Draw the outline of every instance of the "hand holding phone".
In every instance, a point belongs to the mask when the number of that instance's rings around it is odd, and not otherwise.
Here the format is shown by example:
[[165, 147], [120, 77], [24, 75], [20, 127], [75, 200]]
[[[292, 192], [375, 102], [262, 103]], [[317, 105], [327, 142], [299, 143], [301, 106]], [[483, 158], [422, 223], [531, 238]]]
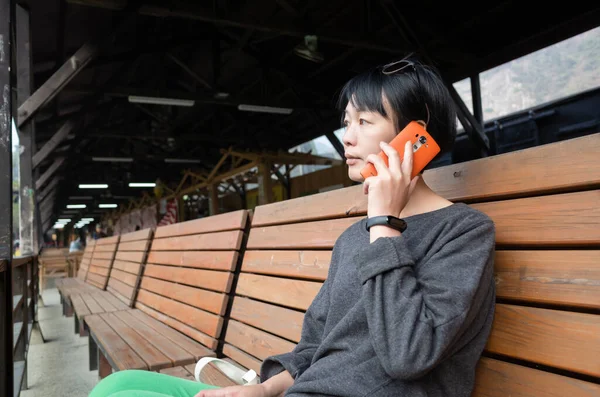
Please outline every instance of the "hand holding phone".
[[[412, 121], [388, 144], [396, 149], [402, 162], [404, 155], [404, 149], [407, 141], [411, 141], [413, 152], [413, 169], [411, 175], [411, 179], [418, 175], [433, 159], [441, 150], [439, 146], [426, 130], [420, 122]], [[365, 179], [371, 176], [376, 176], [377, 172], [375, 167], [372, 163], [368, 163], [360, 173]], [[388, 157], [383, 151], [378, 154], [384, 161], [387, 166], [389, 166]]]

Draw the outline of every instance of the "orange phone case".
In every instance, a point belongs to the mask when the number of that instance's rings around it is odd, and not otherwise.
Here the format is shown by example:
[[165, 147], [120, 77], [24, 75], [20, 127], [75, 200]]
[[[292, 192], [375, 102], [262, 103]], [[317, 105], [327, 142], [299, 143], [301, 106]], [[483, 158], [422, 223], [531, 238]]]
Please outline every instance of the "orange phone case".
[[[405, 144], [409, 139], [412, 143], [413, 151], [413, 167], [411, 179], [420, 173], [427, 165], [440, 151], [440, 147], [419, 122], [411, 121], [389, 144], [397, 150], [402, 161], [404, 154], [404, 148]], [[376, 176], [377, 172], [375, 167], [372, 163], [368, 163], [360, 173], [365, 179], [371, 176]], [[385, 164], [389, 166], [387, 155], [382, 151], [378, 155], [384, 160]]]

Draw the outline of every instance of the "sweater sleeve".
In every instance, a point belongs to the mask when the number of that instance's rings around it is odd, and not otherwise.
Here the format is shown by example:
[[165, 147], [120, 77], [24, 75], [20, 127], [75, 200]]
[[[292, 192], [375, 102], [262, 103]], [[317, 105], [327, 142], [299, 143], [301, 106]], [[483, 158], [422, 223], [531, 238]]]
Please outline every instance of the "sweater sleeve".
[[377, 239], [358, 254], [359, 274], [362, 285], [362, 292], [372, 344], [381, 364], [390, 377], [397, 379], [416, 379], [426, 374], [457, 348], [456, 342], [467, 327], [472, 316], [468, 316], [469, 312], [477, 309], [492, 286], [495, 231], [493, 221], [487, 220], [482, 222], [465, 222], [456, 226], [458, 231], [452, 233], [435, 253], [421, 261], [416, 270], [415, 261], [402, 236]]
[[329, 291], [334, 268], [337, 262], [338, 250], [334, 247], [328, 275], [322, 286], [304, 315], [301, 337], [300, 341], [292, 351], [287, 353], [271, 356], [264, 360], [261, 366], [261, 383], [275, 375], [287, 370], [295, 380], [310, 366], [314, 355], [321, 342], [328, 313], [329, 301]]

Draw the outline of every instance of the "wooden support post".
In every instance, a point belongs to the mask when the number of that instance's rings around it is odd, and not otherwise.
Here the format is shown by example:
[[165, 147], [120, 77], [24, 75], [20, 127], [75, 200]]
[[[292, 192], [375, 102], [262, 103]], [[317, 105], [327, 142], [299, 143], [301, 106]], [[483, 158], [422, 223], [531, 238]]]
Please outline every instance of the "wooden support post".
[[2, 91], [0, 98], [0, 320], [0, 385], [0, 396], [14, 396], [14, 390], [13, 299], [13, 267], [12, 263], [13, 249], [12, 211], [13, 207], [12, 196], [12, 125], [11, 120], [12, 114], [13, 82], [11, 75], [12, 46], [13, 42], [11, 32], [14, 20], [14, 1], [0, 0], [0, 55], [0, 87]]
[[209, 195], [209, 215], [215, 215], [219, 213], [219, 204], [218, 199], [219, 201], [218, 194], [219, 193], [218, 189], [219, 183], [214, 183], [216, 184], [213, 184], [208, 187]]
[[[35, 136], [34, 123], [30, 123], [19, 130], [20, 145], [23, 149], [20, 155], [20, 234], [21, 256], [29, 256], [37, 253], [36, 244], [34, 197], [35, 193], [33, 178], [32, 153], [35, 152]], [[31, 85], [32, 79], [31, 62], [30, 16], [28, 10], [17, 4], [16, 9], [16, 46], [17, 68], [17, 104], [21, 104], [31, 95]]]
[[274, 201], [273, 197], [273, 193], [272, 189], [273, 185], [271, 177], [271, 170], [272, 166], [270, 162], [264, 161], [259, 163], [258, 168], [258, 205], [262, 205], [271, 203]]

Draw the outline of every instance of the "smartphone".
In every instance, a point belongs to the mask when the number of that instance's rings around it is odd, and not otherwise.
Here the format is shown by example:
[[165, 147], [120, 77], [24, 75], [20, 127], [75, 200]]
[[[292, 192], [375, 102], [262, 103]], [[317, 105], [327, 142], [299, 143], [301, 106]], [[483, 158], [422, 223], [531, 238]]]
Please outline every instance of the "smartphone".
[[[420, 122], [415, 121], [411, 121], [389, 144], [397, 150], [402, 161], [404, 154], [406, 141], [411, 141], [413, 152], [413, 167], [411, 179], [420, 173], [433, 159], [441, 150], [439, 146], [426, 130]], [[377, 172], [375, 167], [372, 163], [368, 163], [360, 173], [365, 179], [371, 176], [376, 176]], [[389, 166], [388, 157], [382, 150], [378, 155], [384, 160], [385, 164]]]

